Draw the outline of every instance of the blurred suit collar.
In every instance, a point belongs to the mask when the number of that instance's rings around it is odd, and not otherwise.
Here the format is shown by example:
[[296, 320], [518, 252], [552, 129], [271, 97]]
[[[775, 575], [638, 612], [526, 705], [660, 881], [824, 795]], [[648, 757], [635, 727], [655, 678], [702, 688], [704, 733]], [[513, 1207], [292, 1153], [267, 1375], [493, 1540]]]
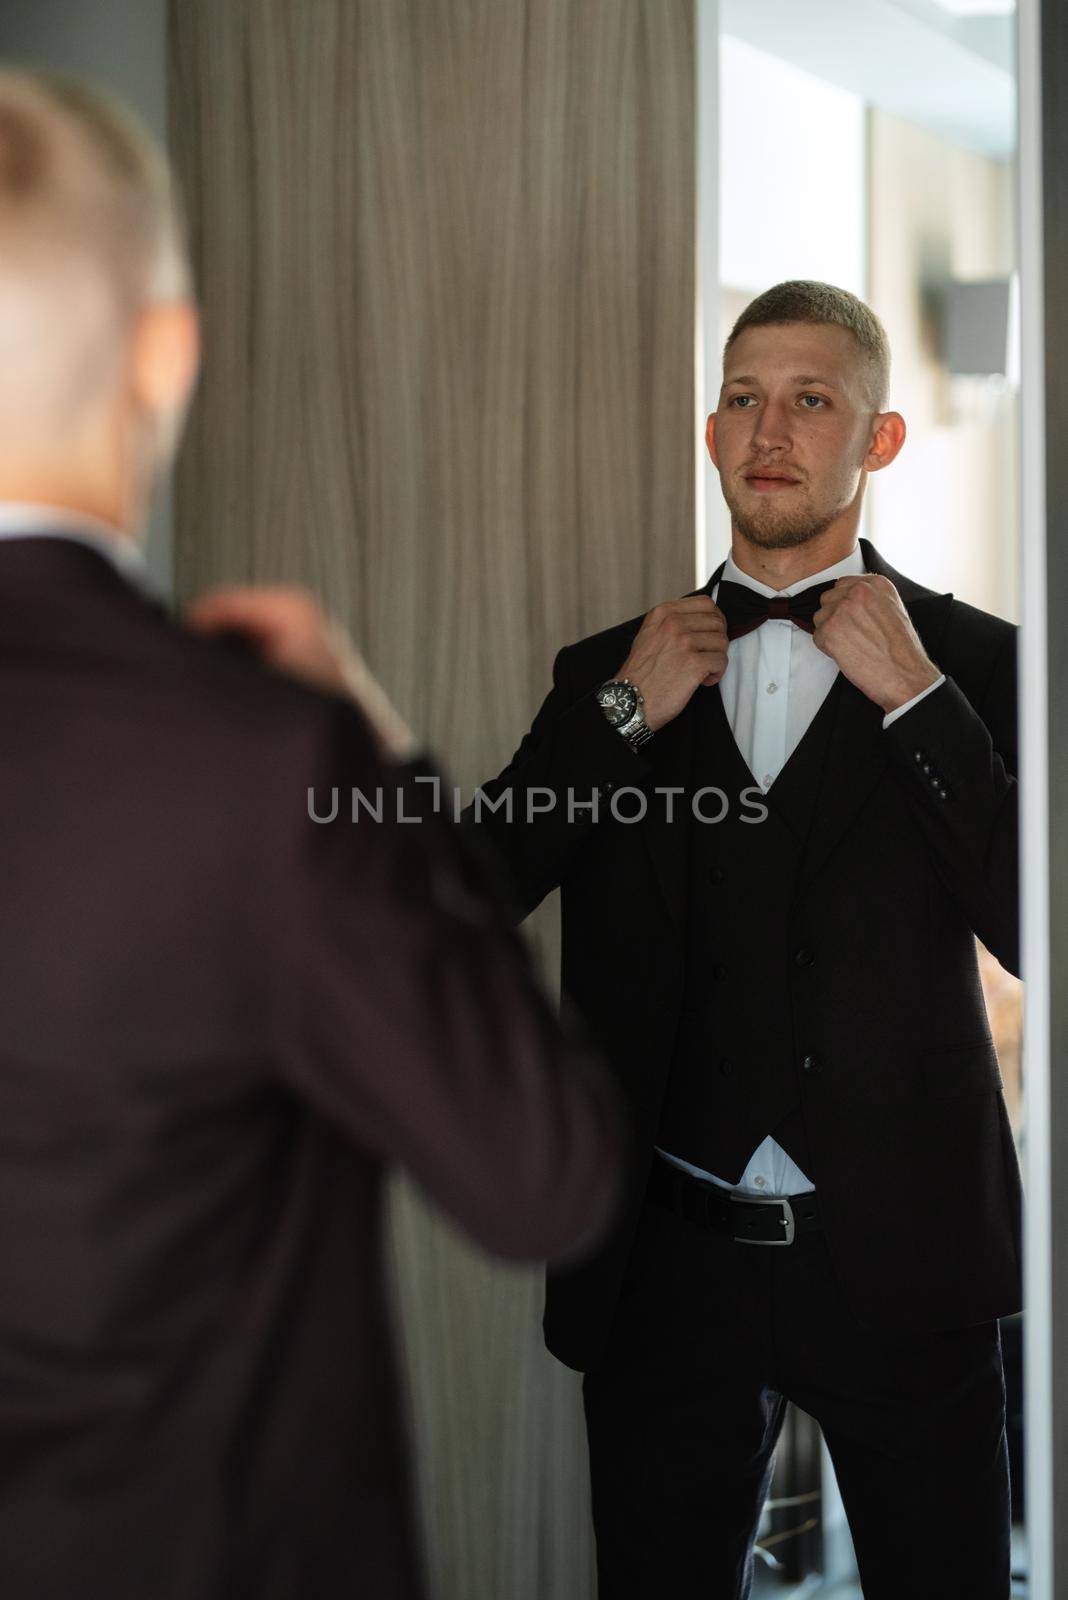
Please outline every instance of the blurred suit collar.
[[142, 551], [132, 537], [110, 524], [70, 508], [34, 503], [7, 502], [0, 500], [0, 540], [30, 538], [51, 538], [70, 541], [86, 546], [106, 558], [124, 578], [135, 582], [143, 580], [146, 574], [146, 564]]

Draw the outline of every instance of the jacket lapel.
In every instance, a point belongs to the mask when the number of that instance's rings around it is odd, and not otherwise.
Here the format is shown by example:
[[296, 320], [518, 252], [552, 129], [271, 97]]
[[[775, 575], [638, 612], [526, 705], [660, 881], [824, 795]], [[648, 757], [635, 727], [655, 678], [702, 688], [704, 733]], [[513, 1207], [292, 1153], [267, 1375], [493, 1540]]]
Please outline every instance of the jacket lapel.
[[[800, 879], [801, 892], [820, 870], [888, 765], [882, 710], [839, 673], [831, 692], [837, 694], [823, 772]], [[869, 541], [859, 540], [868, 572], [884, 575], [894, 584], [928, 653], [936, 660], [953, 599], [952, 593], [939, 594], [917, 584], [889, 566]]]
[[[707, 691], [698, 689], [680, 715], [660, 729], [644, 750], [654, 768], [649, 786], [649, 809], [641, 828], [663, 893], [677, 930], [683, 934], [686, 919], [690, 829], [692, 824], [689, 793], [698, 725], [704, 731], [708, 720], [700, 716], [703, 694], [719, 696], [718, 689]], [[672, 821], [667, 820], [667, 798], [654, 792], [658, 788], [682, 788], [685, 793], [673, 796]], [[726, 564], [722, 562], [706, 585], [690, 594], [709, 594]], [[724, 717], [723, 722], [727, 735], [731, 737]]]

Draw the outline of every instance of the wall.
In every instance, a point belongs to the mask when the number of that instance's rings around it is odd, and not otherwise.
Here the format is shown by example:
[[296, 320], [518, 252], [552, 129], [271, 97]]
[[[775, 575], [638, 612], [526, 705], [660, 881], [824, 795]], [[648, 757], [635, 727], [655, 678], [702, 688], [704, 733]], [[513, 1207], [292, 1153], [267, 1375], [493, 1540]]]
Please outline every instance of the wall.
[[871, 111], [869, 127], [870, 301], [887, 328], [894, 359], [891, 404], [904, 415], [910, 431], [905, 449], [894, 466], [870, 484], [870, 535], [890, 562], [921, 581], [1011, 619], [1017, 616], [1017, 403], [1008, 388], [968, 379], [951, 379], [942, 364], [941, 315], [948, 281], [1009, 276], [1014, 266], [1013, 189], [1009, 164], [970, 152], [884, 112]]
[[[714, 410], [722, 378], [721, 349], [734, 321], [748, 302], [775, 283], [795, 277], [833, 282], [862, 295], [866, 289], [865, 109], [859, 97], [729, 35], [721, 40], [718, 84], [720, 109], [719, 188], [720, 289], [717, 346], [709, 355], [705, 399]], [[706, 565], [710, 572], [730, 547], [730, 517], [719, 490], [718, 477], [702, 445], [700, 467], [710, 491], [707, 503]]]

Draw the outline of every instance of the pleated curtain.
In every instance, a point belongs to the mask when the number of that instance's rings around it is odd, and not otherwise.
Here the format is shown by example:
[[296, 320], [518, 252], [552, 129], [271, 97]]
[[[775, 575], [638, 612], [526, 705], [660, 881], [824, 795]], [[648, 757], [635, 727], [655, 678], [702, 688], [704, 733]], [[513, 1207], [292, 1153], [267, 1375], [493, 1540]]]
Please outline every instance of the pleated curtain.
[[[176, 584], [180, 598], [222, 581], [297, 581], [311, 586], [351, 630], [389, 693], [464, 791], [501, 768], [546, 692], [558, 647], [694, 586], [694, 0], [170, 0], [169, 49], [170, 139], [184, 193], [204, 322], [205, 363], [174, 485]], [[542, 1272], [500, 1265], [469, 1244], [401, 1178], [391, 1186], [390, 1251], [432, 1590], [439, 1600], [584, 1600], [595, 1593], [580, 1383], [541, 1348]], [[533, 920], [546, 973], [555, 967], [554, 905]]]

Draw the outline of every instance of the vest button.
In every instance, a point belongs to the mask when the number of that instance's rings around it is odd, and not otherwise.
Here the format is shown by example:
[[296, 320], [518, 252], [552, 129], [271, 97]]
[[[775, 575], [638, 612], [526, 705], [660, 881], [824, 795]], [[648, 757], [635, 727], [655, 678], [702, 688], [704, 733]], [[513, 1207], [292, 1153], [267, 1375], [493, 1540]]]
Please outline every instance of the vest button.
[[812, 1054], [804, 1056], [801, 1063], [802, 1069], [806, 1074], [813, 1074], [818, 1073], [821, 1069], [821, 1062], [819, 1056]]
[[722, 1075], [727, 1076], [731, 1074], [733, 1070], [733, 1064], [731, 1060], [727, 1058], [722, 1058], [720, 1062], [720, 1071]]
[[716, 979], [721, 980], [725, 979], [728, 975], [728, 970], [725, 965], [717, 963], [712, 968], [713, 975]]
[[795, 963], [800, 967], [808, 967], [812, 965], [815, 959], [814, 954], [811, 950], [806, 947], [800, 947], [795, 954]]
[[717, 884], [723, 882], [725, 877], [724, 870], [719, 865], [713, 865], [708, 868], [708, 878], [711, 883]]

